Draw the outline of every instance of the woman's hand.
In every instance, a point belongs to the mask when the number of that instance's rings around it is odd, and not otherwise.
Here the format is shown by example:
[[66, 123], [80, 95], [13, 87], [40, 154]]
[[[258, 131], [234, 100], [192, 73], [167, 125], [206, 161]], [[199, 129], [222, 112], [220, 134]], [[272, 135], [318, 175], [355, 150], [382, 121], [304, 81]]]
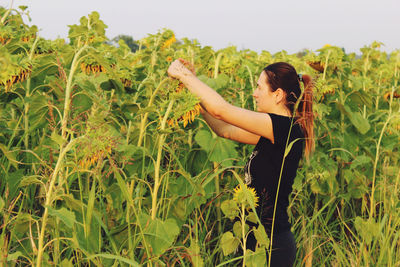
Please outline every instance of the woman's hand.
[[173, 78], [175, 78], [181, 80], [187, 76], [195, 75], [190, 71], [190, 70], [186, 68], [182, 62], [179, 59], [172, 62], [167, 71], [168, 75]]

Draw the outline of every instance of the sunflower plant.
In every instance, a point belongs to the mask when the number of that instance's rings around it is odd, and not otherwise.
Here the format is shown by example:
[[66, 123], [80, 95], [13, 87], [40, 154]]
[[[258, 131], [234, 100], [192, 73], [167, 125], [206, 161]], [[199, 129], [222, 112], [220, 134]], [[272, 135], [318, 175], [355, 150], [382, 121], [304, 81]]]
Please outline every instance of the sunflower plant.
[[0, 67], [0, 85], [4, 86], [6, 92], [10, 90], [14, 84], [25, 81], [30, 75], [32, 68], [32, 64], [30, 60], [22, 55], [21, 54], [17, 55], [10, 55], [6, 49], [0, 49], [0, 56], [2, 63]]
[[[263, 266], [266, 262], [266, 248], [269, 242], [269, 240], [264, 228], [260, 222], [255, 212], [255, 209], [258, 205], [259, 198], [256, 193], [254, 188], [248, 186], [242, 182], [233, 190], [233, 198], [225, 201], [221, 203], [221, 209], [227, 218], [234, 221], [232, 231], [228, 231], [223, 234], [221, 238], [221, 247], [225, 256], [234, 253], [240, 245], [243, 252], [242, 266]], [[252, 251], [246, 247], [247, 240], [248, 236], [252, 231], [257, 241], [257, 246], [255, 251]], [[258, 225], [258, 227], [254, 226], [250, 230], [249, 221], [253, 225]]]

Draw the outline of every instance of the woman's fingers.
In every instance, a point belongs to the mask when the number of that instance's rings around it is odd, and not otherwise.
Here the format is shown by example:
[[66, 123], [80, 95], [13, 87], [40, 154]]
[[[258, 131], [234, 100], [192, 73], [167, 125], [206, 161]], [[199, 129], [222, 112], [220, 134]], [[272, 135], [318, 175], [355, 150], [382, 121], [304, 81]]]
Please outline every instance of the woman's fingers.
[[176, 60], [172, 62], [167, 71], [168, 75], [173, 78], [179, 78], [177, 77], [179, 74], [179, 67], [176, 65], [181, 64], [178, 60]]
[[173, 78], [179, 79], [186, 73], [190, 72], [181, 62], [178, 58], [177, 60], [173, 61], [169, 67], [167, 71], [168, 75]]

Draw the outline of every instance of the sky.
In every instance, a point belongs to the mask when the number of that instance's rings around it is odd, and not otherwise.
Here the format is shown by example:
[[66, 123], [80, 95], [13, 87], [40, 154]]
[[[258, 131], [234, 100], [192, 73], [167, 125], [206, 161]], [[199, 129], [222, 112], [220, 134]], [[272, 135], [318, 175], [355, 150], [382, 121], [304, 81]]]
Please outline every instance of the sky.
[[[376, 41], [384, 43], [382, 50], [389, 52], [400, 48], [400, 0], [338, 0], [334, 1], [318, 0], [303, 0], [299, 1], [277, 0], [273, 1], [267, 0], [204, 0], [200, 1], [186, 0], [64, 0], [13, 0], [12, 6], [16, 8], [21, 5], [27, 5], [32, 22], [26, 21], [29, 25], [35, 24], [39, 27], [41, 36], [48, 39], [67, 38], [69, 28], [66, 25], [78, 24], [81, 17], [95, 11], [100, 12], [100, 18], [107, 25], [106, 36], [111, 39], [120, 34], [129, 35], [138, 40], [166, 28], [173, 30], [177, 39], [182, 38], [197, 39], [202, 46], [211, 46], [215, 49], [220, 49], [234, 44], [239, 50], [250, 49], [259, 52], [265, 50], [274, 53], [285, 50], [289, 53], [295, 53], [305, 49], [316, 50], [327, 44], [343, 47], [346, 52], [359, 52], [359, 49]], [[12, 0], [0, 0], [0, 6], [10, 7]]]

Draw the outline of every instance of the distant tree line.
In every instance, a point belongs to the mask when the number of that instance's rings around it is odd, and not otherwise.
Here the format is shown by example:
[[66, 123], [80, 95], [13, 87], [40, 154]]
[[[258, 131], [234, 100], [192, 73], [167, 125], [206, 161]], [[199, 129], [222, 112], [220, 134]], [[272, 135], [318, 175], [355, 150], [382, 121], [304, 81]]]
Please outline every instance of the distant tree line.
[[136, 52], [134, 51], [138, 50], [139, 46], [135, 41], [132, 36], [120, 34], [112, 39], [109, 43], [110, 44], [116, 46], [118, 45], [118, 41], [122, 39], [128, 46], [131, 50], [132, 52]]

